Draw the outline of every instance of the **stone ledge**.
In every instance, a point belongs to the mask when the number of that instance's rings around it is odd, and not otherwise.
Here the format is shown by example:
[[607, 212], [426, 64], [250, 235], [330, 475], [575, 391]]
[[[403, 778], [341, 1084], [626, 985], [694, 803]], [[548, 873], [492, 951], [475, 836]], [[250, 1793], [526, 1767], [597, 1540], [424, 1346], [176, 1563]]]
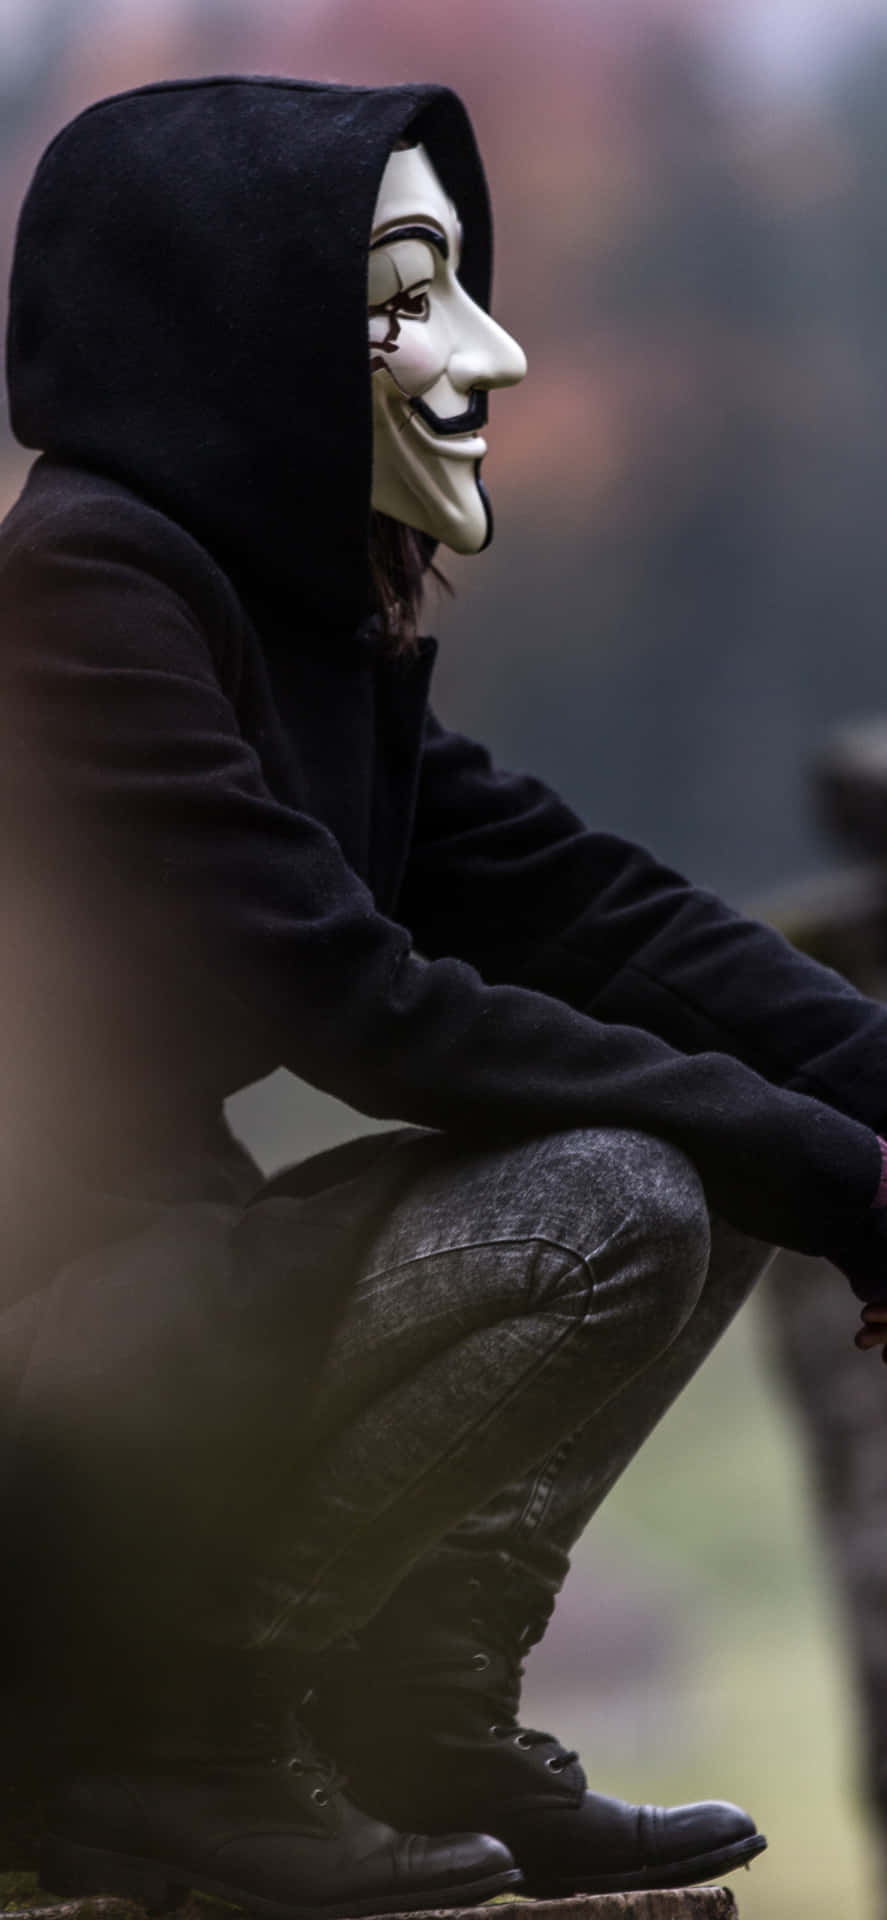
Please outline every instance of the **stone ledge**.
[[[425, 1911], [425, 1920], [493, 1920], [491, 1905], [532, 1905], [532, 1920], [739, 1920], [733, 1892], [722, 1886], [713, 1885], [673, 1890], [650, 1890], [532, 1901], [516, 1896], [508, 1900], [476, 1907]], [[50, 1896], [46, 1902], [2, 1911], [0, 1920], [142, 1920], [142, 1910], [126, 1900], [106, 1896], [53, 1903]], [[178, 1920], [207, 1920], [210, 1903], [193, 1901], [178, 1910]], [[370, 1920], [417, 1920], [415, 1915], [388, 1915]]]

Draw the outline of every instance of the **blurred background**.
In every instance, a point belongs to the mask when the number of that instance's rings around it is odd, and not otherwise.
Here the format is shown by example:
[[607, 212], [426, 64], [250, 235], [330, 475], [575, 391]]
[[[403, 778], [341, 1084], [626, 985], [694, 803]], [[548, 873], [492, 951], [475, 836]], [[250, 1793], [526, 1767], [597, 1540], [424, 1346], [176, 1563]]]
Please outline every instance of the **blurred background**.
[[[887, 0], [487, 0], [0, 0], [0, 245], [4, 282], [18, 205], [40, 150], [62, 122], [100, 95], [153, 79], [216, 71], [282, 72], [349, 81], [447, 80], [468, 103], [490, 174], [497, 226], [496, 313], [528, 351], [528, 381], [493, 401], [486, 475], [498, 522], [490, 553], [446, 566], [457, 596], [428, 610], [442, 643], [437, 702], [447, 722], [488, 740], [502, 761], [541, 772], [595, 825], [634, 838], [739, 905], [765, 906], [833, 874], [836, 862], [810, 807], [807, 770], [841, 723], [887, 713]], [[859, 1667], [845, 1630], [852, 1602], [835, 1533], [818, 1527], [811, 1492], [831, 1471], [774, 1362], [774, 1311], [759, 1299], [665, 1423], [585, 1538], [551, 1635], [531, 1663], [529, 1717], [581, 1745], [600, 1789], [645, 1798], [720, 1795], [748, 1803], [771, 1838], [770, 1852], [735, 1884], [744, 1920], [831, 1920], [836, 1908], [865, 1920], [886, 1913], [887, 1812], [878, 1809], [862, 1734]], [[857, 1315], [844, 1283], [826, 1273], [832, 1305], [820, 1352], [849, 1405], [871, 1407], [865, 1522], [870, 1637], [887, 1668], [887, 1505], [882, 1504], [880, 1413], [887, 1382], [875, 1356], [847, 1355]], [[361, 1127], [361, 1120], [281, 1075], [233, 1103], [232, 1119], [269, 1169]], [[13, 500], [28, 465], [0, 415], [0, 510]]]

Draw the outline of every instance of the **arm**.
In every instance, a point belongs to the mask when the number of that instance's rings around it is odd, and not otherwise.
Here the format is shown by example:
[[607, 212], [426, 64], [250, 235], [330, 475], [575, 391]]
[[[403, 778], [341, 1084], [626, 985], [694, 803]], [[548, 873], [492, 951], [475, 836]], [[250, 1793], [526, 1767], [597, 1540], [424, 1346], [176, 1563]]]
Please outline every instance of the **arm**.
[[714, 1049], [746, 1063], [774, 1084], [805, 1092], [880, 1131], [887, 1125], [887, 1014], [834, 972], [797, 953], [779, 934], [733, 911], [637, 847], [609, 835], [591, 833], [560, 799], [536, 779], [496, 771], [484, 749], [430, 720], [412, 856], [399, 908], [425, 953], [458, 953], [470, 958], [489, 981], [511, 980], [548, 994], [601, 1021], [639, 1027], [691, 1055]]
[[[850, 1247], [853, 1277], [871, 1298], [884, 1271], [883, 1246], [871, 1244], [869, 1206], [880, 1177], [879, 1149], [870, 1129], [798, 1094], [773, 1088], [737, 1059], [709, 1050], [690, 1058], [633, 1025], [603, 1024], [536, 986], [486, 983], [472, 964], [454, 956], [420, 958], [405, 926], [384, 918], [323, 825], [276, 802], [219, 683], [212, 636], [176, 577], [175, 561], [160, 541], [146, 553], [143, 529], [122, 510], [100, 542], [75, 520], [45, 530], [38, 545], [11, 555], [4, 583], [2, 790], [13, 840], [21, 830], [33, 871], [54, 885], [61, 864], [29, 821], [63, 823], [65, 884], [85, 920], [87, 946], [119, 995], [129, 967], [133, 925], [146, 930], [161, 973], [214, 1036], [214, 1076], [261, 1074], [275, 1061], [371, 1114], [490, 1138], [583, 1125], [630, 1126], [672, 1139], [696, 1161], [718, 1208], [752, 1234], [815, 1252]], [[531, 830], [523, 869], [536, 858]]]

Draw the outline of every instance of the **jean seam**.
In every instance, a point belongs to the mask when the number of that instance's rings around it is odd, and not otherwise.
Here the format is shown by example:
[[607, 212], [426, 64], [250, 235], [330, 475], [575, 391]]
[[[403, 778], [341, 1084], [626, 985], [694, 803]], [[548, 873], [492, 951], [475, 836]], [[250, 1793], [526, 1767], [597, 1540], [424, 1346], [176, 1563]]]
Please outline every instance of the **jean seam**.
[[576, 1264], [567, 1277], [580, 1270], [586, 1275], [589, 1285], [583, 1312], [557, 1338], [544, 1356], [489, 1407], [450, 1447], [422, 1469], [411, 1481], [400, 1487], [390, 1501], [361, 1522], [348, 1541], [318, 1569], [309, 1586], [301, 1591], [297, 1600], [280, 1611], [263, 1636], [264, 1641], [273, 1640], [291, 1621], [295, 1613], [310, 1603], [318, 1588], [329, 1574], [405, 1496], [412, 1496], [432, 1474], [458, 1457], [470, 1442], [477, 1439], [514, 1399], [526, 1391], [529, 1382], [535, 1381], [568, 1344], [582, 1338], [587, 1329], [591, 1302], [596, 1283], [590, 1264], [584, 1256], [577, 1256]]
[[575, 1446], [582, 1429], [580, 1425], [561, 1441], [544, 1459], [534, 1480], [529, 1496], [514, 1523], [516, 1534], [529, 1538], [538, 1531], [547, 1511], [553, 1492]]
[[572, 1246], [546, 1235], [532, 1234], [494, 1236], [468, 1242], [451, 1242], [385, 1265], [361, 1275], [356, 1292], [374, 1282], [401, 1271], [410, 1266], [419, 1265], [447, 1254], [477, 1251], [494, 1247], [541, 1246], [565, 1254], [577, 1265], [583, 1267], [588, 1274], [591, 1285], [595, 1284], [591, 1266], [591, 1256], [582, 1253]]

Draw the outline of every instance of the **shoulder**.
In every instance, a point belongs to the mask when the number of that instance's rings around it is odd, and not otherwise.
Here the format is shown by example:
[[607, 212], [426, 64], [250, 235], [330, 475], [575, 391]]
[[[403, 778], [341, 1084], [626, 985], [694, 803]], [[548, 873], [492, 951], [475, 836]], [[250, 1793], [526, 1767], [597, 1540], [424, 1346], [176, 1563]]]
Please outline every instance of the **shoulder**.
[[104, 610], [110, 601], [159, 605], [165, 602], [201, 629], [214, 652], [226, 652], [243, 624], [243, 609], [232, 583], [205, 548], [181, 526], [109, 476], [51, 461], [44, 456], [37, 460], [17, 501], [0, 525], [0, 614], [26, 611], [63, 587], [72, 606], [76, 597], [84, 611], [92, 604]]

